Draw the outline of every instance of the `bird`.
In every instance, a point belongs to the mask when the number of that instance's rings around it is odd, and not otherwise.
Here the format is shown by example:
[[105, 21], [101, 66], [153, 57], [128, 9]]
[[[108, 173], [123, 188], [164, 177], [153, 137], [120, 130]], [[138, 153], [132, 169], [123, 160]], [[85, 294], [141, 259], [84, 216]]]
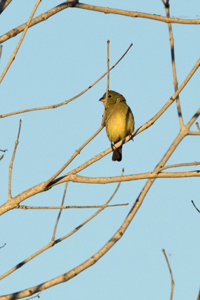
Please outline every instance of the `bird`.
[[[115, 91], [109, 90], [108, 92], [108, 96], [105, 123], [106, 121], [106, 130], [108, 138], [111, 141], [111, 146], [113, 150], [113, 154], [112, 159], [114, 161], [122, 161], [122, 145], [118, 148], [114, 145], [112, 143], [116, 144], [118, 142], [123, 139], [134, 131], [134, 117], [130, 108], [126, 103], [124, 96]], [[103, 103], [106, 108], [106, 92], [99, 100]]]

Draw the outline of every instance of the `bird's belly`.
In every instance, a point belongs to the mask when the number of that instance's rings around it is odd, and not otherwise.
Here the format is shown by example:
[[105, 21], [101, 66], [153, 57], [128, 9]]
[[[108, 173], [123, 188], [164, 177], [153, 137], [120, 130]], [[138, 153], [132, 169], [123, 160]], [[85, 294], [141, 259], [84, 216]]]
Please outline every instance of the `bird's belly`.
[[123, 115], [116, 113], [115, 114], [113, 113], [115, 115], [111, 115], [110, 120], [109, 118], [106, 125], [106, 129], [108, 137], [110, 141], [115, 143], [121, 140], [126, 137], [126, 119]]

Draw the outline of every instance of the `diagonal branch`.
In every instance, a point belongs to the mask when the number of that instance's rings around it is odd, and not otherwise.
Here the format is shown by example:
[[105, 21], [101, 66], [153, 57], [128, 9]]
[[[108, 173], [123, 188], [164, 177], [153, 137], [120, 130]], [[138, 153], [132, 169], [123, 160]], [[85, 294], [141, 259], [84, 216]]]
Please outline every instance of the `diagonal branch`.
[[191, 200], [192, 203], [196, 210], [200, 213], [200, 211], [195, 204], [193, 200]]
[[8, 191], [8, 199], [10, 200], [12, 199], [11, 190], [11, 184], [12, 174], [13, 164], [15, 157], [17, 147], [19, 142], [19, 138], [21, 127], [21, 122], [22, 122], [20, 119], [18, 133], [17, 138], [15, 143], [15, 147], [14, 148], [12, 157], [9, 167], [9, 176]]
[[[61, 214], [63, 208], [60, 208], [60, 210], [58, 214], [54, 229], [51, 241], [54, 241], [55, 240], [55, 236], [57, 228], [57, 227]], [[64, 204], [64, 202], [65, 198], [68, 185], [68, 182], [66, 182], [64, 191], [62, 200], [61, 205], [62, 207]]]
[[12, 0], [1, 0], [0, 5], [0, 15], [10, 3]]
[[30, 25], [32, 19], [34, 15], [36, 10], [37, 10], [37, 8], [42, 0], [37, 0], [33, 10], [29, 18], [29, 19], [24, 28], [24, 31], [18, 43], [16, 48], [11, 56], [9, 61], [2, 74], [0, 78], [0, 83], [1, 83], [8, 70], [12, 63], [15, 58], [16, 55], [21, 45], [23, 40]]

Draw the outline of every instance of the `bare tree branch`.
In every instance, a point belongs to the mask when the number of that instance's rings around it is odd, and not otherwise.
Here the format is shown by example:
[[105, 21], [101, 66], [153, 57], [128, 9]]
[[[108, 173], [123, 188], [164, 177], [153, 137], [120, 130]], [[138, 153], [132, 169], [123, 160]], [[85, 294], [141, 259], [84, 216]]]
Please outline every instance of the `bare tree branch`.
[[15, 157], [17, 147], [19, 142], [19, 138], [21, 127], [21, 121], [22, 123], [21, 119], [19, 123], [19, 128], [17, 138], [15, 143], [15, 147], [14, 148], [12, 157], [9, 167], [9, 177], [8, 192], [8, 199], [10, 200], [12, 199], [11, 190], [11, 182], [12, 174], [13, 164]]
[[[171, 23], [168, 23], [169, 37], [171, 52], [172, 68], [173, 78], [174, 88], [175, 92], [176, 92], [178, 88], [178, 84], [176, 72], [175, 58], [174, 45], [174, 41], [172, 29]], [[176, 99], [176, 102], [178, 115], [180, 126], [181, 127], [183, 127], [183, 121], [181, 107], [180, 103], [179, 94]], [[164, 2], [163, 0], [161, 1], [164, 3], [166, 14], [167, 17], [170, 18], [169, 5], [169, 1]]]
[[153, 172], [139, 173], [140, 174], [125, 175], [121, 178], [121, 180], [119, 176], [106, 177], [88, 177], [82, 176], [75, 174], [70, 174], [57, 179], [57, 180], [53, 181], [51, 186], [67, 182], [89, 183], [92, 184], [105, 184], [112, 183], [120, 181], [119, 180], [124, 182], [136, 180], [148, 179], [155, 178], [153, 179], [160, 178], [183, 178], [196, 177], [200, 177], [200, 170], [196, 170], [198, 171], [180, 172], [170, 172], [154, 174]]
[[[87, 205], [78, 206], [77, 205], [63, 206], [33, 206], [20, 205], [16, 208], [21, 209], [25, 209], [23, 210], [32, 209], [80, 209], [97, 208], [101, 208], [105, 205], [96, 205], [86, 206]], [[129, 203], [121, 203], [123, 204], [119, 204], [107, 205], [106, 208], [110, 207], [125, 206], [129, 205]]]
[[0, 246], [0, 250], [2, 248], [7, 244], [5, 242], [3, 246]]
[[[189, 129], [200, 115], [200, 107], [198, 110], [189, 121], [186, 126], [188, 129]], [[190, 134], [190, 131], [187, 133]]]
[[196, 210], [200, 213], [200, 211], [196, 206], [193, 200], [191, 200], [192, 203]]
[[173, 276], [169, 262], [165, 251], [163, 248], [162, 251], [164, 255], [169, 269], [171, 280], [171, 291], [170, 300], [174, 299], [173, 298], [174, 283]]
[[182, 163], [178, 164], [168, 165], [164, 167], [163, 167], [159, 170], [162, 171], [165, 169], [178, 167], [189, 166], [200, 165], [200, 162], [194, 162], [192, 163]]
[[4, 11], [6, 7], [10, 4], [12, 0], [2, 0], [0, 4], [0, 14]]
[[[53, 233], [52, 238], [51, 240], [53, 241], [55, 240], [55, 236], [57, 228], [57, 227], [61, 214], [63, 208], [60, 208], [60, 211], [59, 211], [57, 219], [55, 225]], [[63, 206], [65, 198], [68, 185], [68, 181], [65, 185], [65, 187], [62, 200], [61, 205], [62, 206]]]
[[0, 83], [1, 83], [8, 70], [12, 63], [15, 58], [16, 55], [21, 45], [27, 31], [29, 27], [29, 26], [37, 8], [42, 0], [37, 0], [33, 10], [30, 16], [28, 21], [25, 26], [24, 31], [18, 43], [16, 48], [11, 56], [9, 61], [2, 74], [0, 78]]

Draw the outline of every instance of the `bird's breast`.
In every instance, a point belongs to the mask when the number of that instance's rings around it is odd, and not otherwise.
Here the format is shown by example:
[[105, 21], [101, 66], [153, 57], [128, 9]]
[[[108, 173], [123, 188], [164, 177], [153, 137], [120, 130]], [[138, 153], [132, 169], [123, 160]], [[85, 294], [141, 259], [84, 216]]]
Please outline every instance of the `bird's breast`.
[[[115, 143], [126, 137], [126, 130], [127, 126], [126, 122], [126, 118], [125, 114], [119, 111], [114, 111], [108, 120], [106, 124], [106, 129], [108, 137], [110, 141]], [[107, 114], [108, 116], [110, 115], [108, 114]]]

